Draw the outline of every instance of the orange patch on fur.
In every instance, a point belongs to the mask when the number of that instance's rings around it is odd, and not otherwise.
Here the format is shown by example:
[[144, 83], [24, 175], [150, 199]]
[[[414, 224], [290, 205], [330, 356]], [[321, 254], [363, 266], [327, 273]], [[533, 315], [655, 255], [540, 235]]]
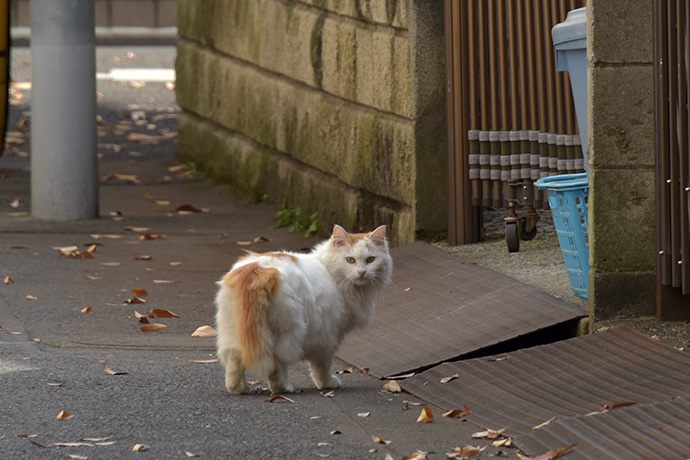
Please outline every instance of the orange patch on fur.
[[270, 267], [262, 267], [255, 262], [238, 267], [223, 277], [223, 283], [233, 290], [236, 298], [240, 303], [235, 311], [238, 315], [237, 322], [238, 343], [240, 344], [243, 364], [248, 366], [260, 357], [264, 344], [261, 337], [261, 332], [266, 326], [266, 310], [269, 306], [272, 298], [279, 287], [280, 273], [277, 269]]
[[[347, 240], [341, 240], [348, 245], [352, 246], [353, 245], [357, 242], [366, 239], [370, 234], [371, 233], [363, 234], [349, 234], [348, 232], [348, 236]], [[337, 246], [338, 242], [335, 240], [333, 240], [332, 243], [333, 246]]]

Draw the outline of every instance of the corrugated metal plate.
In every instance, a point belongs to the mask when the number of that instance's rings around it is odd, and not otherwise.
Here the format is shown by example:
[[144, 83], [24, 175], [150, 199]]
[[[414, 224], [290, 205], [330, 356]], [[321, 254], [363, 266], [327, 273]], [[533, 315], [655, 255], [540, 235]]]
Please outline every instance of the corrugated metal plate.
[[604, 413], [591, 416], [571, 417], [555, 421], [547, 426], [527, 435], [519, 437], [515, 441], [523, 451], [533, 455], [543, 453], [557, 446], [566, 446], [576, 443], [575, 448], [565, 458], [570, 460], [585, 459], [632, 458], [639, 460], [679, 459], [690, 458], [690, 398], [684, 397], [663, 402], [623, 407]]
[[336, 355], [347, 362], [360, 367], [368, 367], [374, 376], [389, 376], [427, 367], [470, 354], [494, 345], [585, 316], [585, 311], [499, 273], [480, 267], [425, 243], [417, 242], [393, 249], [394, 269], [393, 283], [382, 294], [377, 304], [377, 312], [370, 326], [349, 336]]
[[[520, 440], [526, 435], [525, 447], [537, 454], [541, 448], [568, 445], [570, 439], [596, 446], [606, 446], [611, 453], [603, 456], [570, 453], [567, 458], [641, 458], [636, 450], [632, 456], [630, 443], [623, 441], [634, 437], [639, 428], [620, 423], [620, 418], [631, 411], [644, 411], [644, 405], [615, 409], [609, 413], [583, 417], [587, 414], [618, 402], [655, 403], [690, 394], [688, 379], [690, 372], [690, 355], [678, 351], [631, 329], [619, 328], [602, 333], [522, 350], [491, 358], [479, 358], [460, 362], [443, 364], [401, 382], [403, 389], [443, 409], [457, 408], [467, 405], [471, 410], [468, 419], [484, 427], [494, 429], [506, 428], [505, 434], [514, 438], [517, 447], [523, 447]], [[562, 419], [573, 416], [579, 419], [567, 419], [536, 431], [531, 428], [553, 418]], [[439, 379], [456, 374], [457, 378], [443, 385]], [[685, 431], [686, 443], [690, 445], [690, 432]], [[653, 455], [651, 458], [679, 458]], [[645, 449], [662, 449], [660, 445]], [[554, 434], [563, 429], [567, 434]]]

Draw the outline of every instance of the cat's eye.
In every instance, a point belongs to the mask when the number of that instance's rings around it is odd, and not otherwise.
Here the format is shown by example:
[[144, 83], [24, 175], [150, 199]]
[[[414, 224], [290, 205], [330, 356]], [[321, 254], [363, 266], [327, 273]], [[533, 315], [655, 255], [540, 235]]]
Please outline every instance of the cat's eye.
[[355, 262], [355, 258], [351, 257], [346, 257], [346, 262], [350, 264], [354, 264]]
[[371, 256], [366, 259], [366, 263], [369, 264], [373, 262], [374, 262], [375, 258], [374, 256]]

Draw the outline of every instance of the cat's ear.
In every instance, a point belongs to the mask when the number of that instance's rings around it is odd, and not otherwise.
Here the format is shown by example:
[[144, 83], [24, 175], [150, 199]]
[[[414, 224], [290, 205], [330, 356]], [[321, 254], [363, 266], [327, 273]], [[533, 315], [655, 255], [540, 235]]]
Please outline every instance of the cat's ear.
[[369, 234], [368, 237], [372, 242], [378, 246], [382, 246], [385, 245], [386, 239], [386, 225], [380, 226]]
[[333, 232], [331, 238], [333, 246], [336, 247], [344, 246], [347, 242], [349, 240], [350, 236], [346, 230], [342, 227], [336, 224], [335, 223]]

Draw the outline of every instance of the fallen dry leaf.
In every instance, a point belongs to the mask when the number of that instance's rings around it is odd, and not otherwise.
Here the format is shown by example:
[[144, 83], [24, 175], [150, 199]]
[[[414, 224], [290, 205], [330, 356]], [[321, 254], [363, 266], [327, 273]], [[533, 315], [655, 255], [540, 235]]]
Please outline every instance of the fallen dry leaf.
[[466, 458], [470, 458], [475, 456], [480, 455], [484, 448], [477, 447], [468, 445], [464, 447], [455, 447], [451, 453], [446, 453], [446, 458], [449, 459]]
[[334, 390], [332, 390], [325, 393], [321, 392], [320, 391], [321, 396], [329, 398], [333, 398], [335, 395], [335, 394]]
[[391, 444], [392, 441], [386, 440], [383, 438], [372, 435], [372, 439], [375, 443], [389, 445], [387, 444]]
[[126, 231], [130, 231], [138, 233], [149, 232], [147, 231], [151, 230], [151, 227], [139, 227], [127, 226], [122, 230]]
[[494, 447], [509, 447], [513, 444], [511, 438], [504, 438], [493, 442], [492, 445]]
[[329, 432], [331, 433], [329, 434], [334, 435], [339, 435], [343, 433], [339, 430], [333, 430]]
[[200, 457], [198, 456], [200, 455], [192, 453], [188, 451], [185, 451], [185, 455], [190, 458], [196, 457]]
[[143, 304], [148, 302], [144, 299], [142, 299], [136, 295], [132, 297], [128, 299], [127, 299], [122, 303], [126, 305], [129, 304]]
[[635, 402], [627, 401], [620, 401], [622, 402], [618, 402], [611, 404], [613, 405], [605, 404], [603, 407], [596, 411], [590, 413], [584, 414], [587, 416], [595, 415], [601, 413], [605, 413], [611, 410], [623, 407], [634, 405], [636, 404]]
[[153, 280], [152, 282], [155, 284], [172, 284], [178, 282], [174, 280]]
[[237, 241], [236, 244], [240, 246], [248, 246], [252, 244], [252, 242], [250, 241]]
[[14, 199], [9, 205], [10, 207], [14, 209], [18, 209], [20, 205], [20, 200], [18, 199]]
[[493, 430], [489, 429], [484, 431], [478, 432], [472, 434], [472, 438], [479, 439], [495, 439], [501, 435], [505, 429], [504, 427], [503, 429], [497, 430]]
[[137, 255], [139, 256], [135, 256], [135, 260], [140, 261], [151, 261], [153, 260], [153, 256], [149, 255]]
[[171, 201], [167, 200], [156, 200], [155, 203], [160, 206], [169, 206], [171, 203]]
[[83, 456], [74, 454], [68, 454], [69, 458], [77, 460], [88, 460], [88, 458], [87, 456]]
[[429, 423], [434, 422], [434, 419], [432, 410], [428, 407], [424, 407], [421, 412], [420, 415], [417, 420], [417, 423]]
[[170, 262], [169, 265], [174, 266], [178, 266], [182, 264], [184, 262], [175, 261], [177, 262]]
[[57, 419], [60, 420], [65, 420], [69, 419], [73, 417], [73, 415], [68, 413], [68, 412], [63, 410], [58, 414]]
[[90, 234], [89, 237], [93, 239], [120, 239], [124, 236], [121, 235], [113, 234]]
[[264, 402], [272, 403], [279, 402], [283, 402], [292, 403], [296, 402], [294, 400], [284, 396], [280, 395], [275, 395], [270, 398], [263, 401]]
[[38, 300], [38, 297], [33, 295], [27, 295], [24, 297], [28, 300]]
[[155, 240], [162, 239], [166, 238], [166, 235], [162, 234], [154, 234], [147, 233], [140, 235], [139, 239], [143, 241], [146, 240]]
[[383, 389], [388, 392], [393, 393], [397, 393], [402, 392], [402, 390], [400, 386], [397, 382], [393, 381], [390, 381], [383, 385]]
[[136, 444], [133, 448], [132, 450], [136, 452], [141, 452], [149, 450], [150, 448], [149, 446], [142, 444]]
[[465, 404], [462, 409], [456, 409], [445, 412], [441, 415], [444, 417], [455, 418], [460, 418], [464, 417], [470, 413], [470, 410]]
[[107, 363], [109, 357], [105, 359], [103, 366], [104, 371], [108, 374], [111, 375], [129, 375], [130, 373], [125, 371], [119, 372], [118, 372], [111, 370]]
[[140, 324], [139, 329], [144, 332], [156, 332], [161, 331], [167, 327], [166, 325], [158, 323], [149, 323], [151, 324], [147, 324], [141, 325]]
[[4, 280], [4, 284], [10, 284], [15, 282], [15, 280], [9, 276], [5, 276]]
[[186, 169], [187, 167], [187, 166], [183, 164], [179, 164], [181, 165], [171, 166], [167, 168], [169, 173], [170, 172], [173, 173], [182, 171]]
[[147, 290], [145, 289], [134, 289], [130, 292], [136, 297], [146, 297], [148, 294]]
[[83, 277], [90, 280], [98, 280], [102, 278], [98, 276], [86, 275]]
[[87, 306], [81, 310], [81, 313], [85, 314], [89, 314], [93, 312], [93, 308], [89, 306]]
[[555, 416], [550, 419], [538, 425], [533, 427], [532, 430], [537, 430], [543, 428], [543, 427], [548, 425], [556, 419], [556, 416]]
[[393, 456], [389, 453], [387, 452], [384, 458], [384, 460], [395, 460]]
[[440, 383], [444, 384], [449, 382], [460, 377], [459, 374], [454, 374], [454, 375], [446, 377], [440, 379]]
[[142, 144], [149, 144], [154, 145], [159, 143], [164, 138], [161, 136], [151, 135], [140, 133], [131, 133], [127, 136], [127, 140], [135, 142], [138, 142]]
[[554, 460], [559, 457], [564, 453], [569, 450], [577, 444], [572, 444], [566, 447], [561, 447], [552, 449], [543, 454], [535, 456], [526, 456], [519, 453], [517, 455], [520, 460]]
[[150, 318], [180, 318], [180, 316], [168, 310], [162, 309], [153, 309], [148, 312], [149, 319]]
[[202, 209], [190, 204], [183, 204], [178, 206], [175, 210], [176, 212], [181, 213], [200, 213], [204, 211]]
[[205, 325], [198, 328], [192, 333], [192, 337], [203, 338], [210, 338], [218, 336], [216, 331], [213, 327], [208, 325]]
[[372, 413], [368, 412], [363, 412], [361, 413], [357, 413], [358, 417], [364, 418], [369, 416]]

